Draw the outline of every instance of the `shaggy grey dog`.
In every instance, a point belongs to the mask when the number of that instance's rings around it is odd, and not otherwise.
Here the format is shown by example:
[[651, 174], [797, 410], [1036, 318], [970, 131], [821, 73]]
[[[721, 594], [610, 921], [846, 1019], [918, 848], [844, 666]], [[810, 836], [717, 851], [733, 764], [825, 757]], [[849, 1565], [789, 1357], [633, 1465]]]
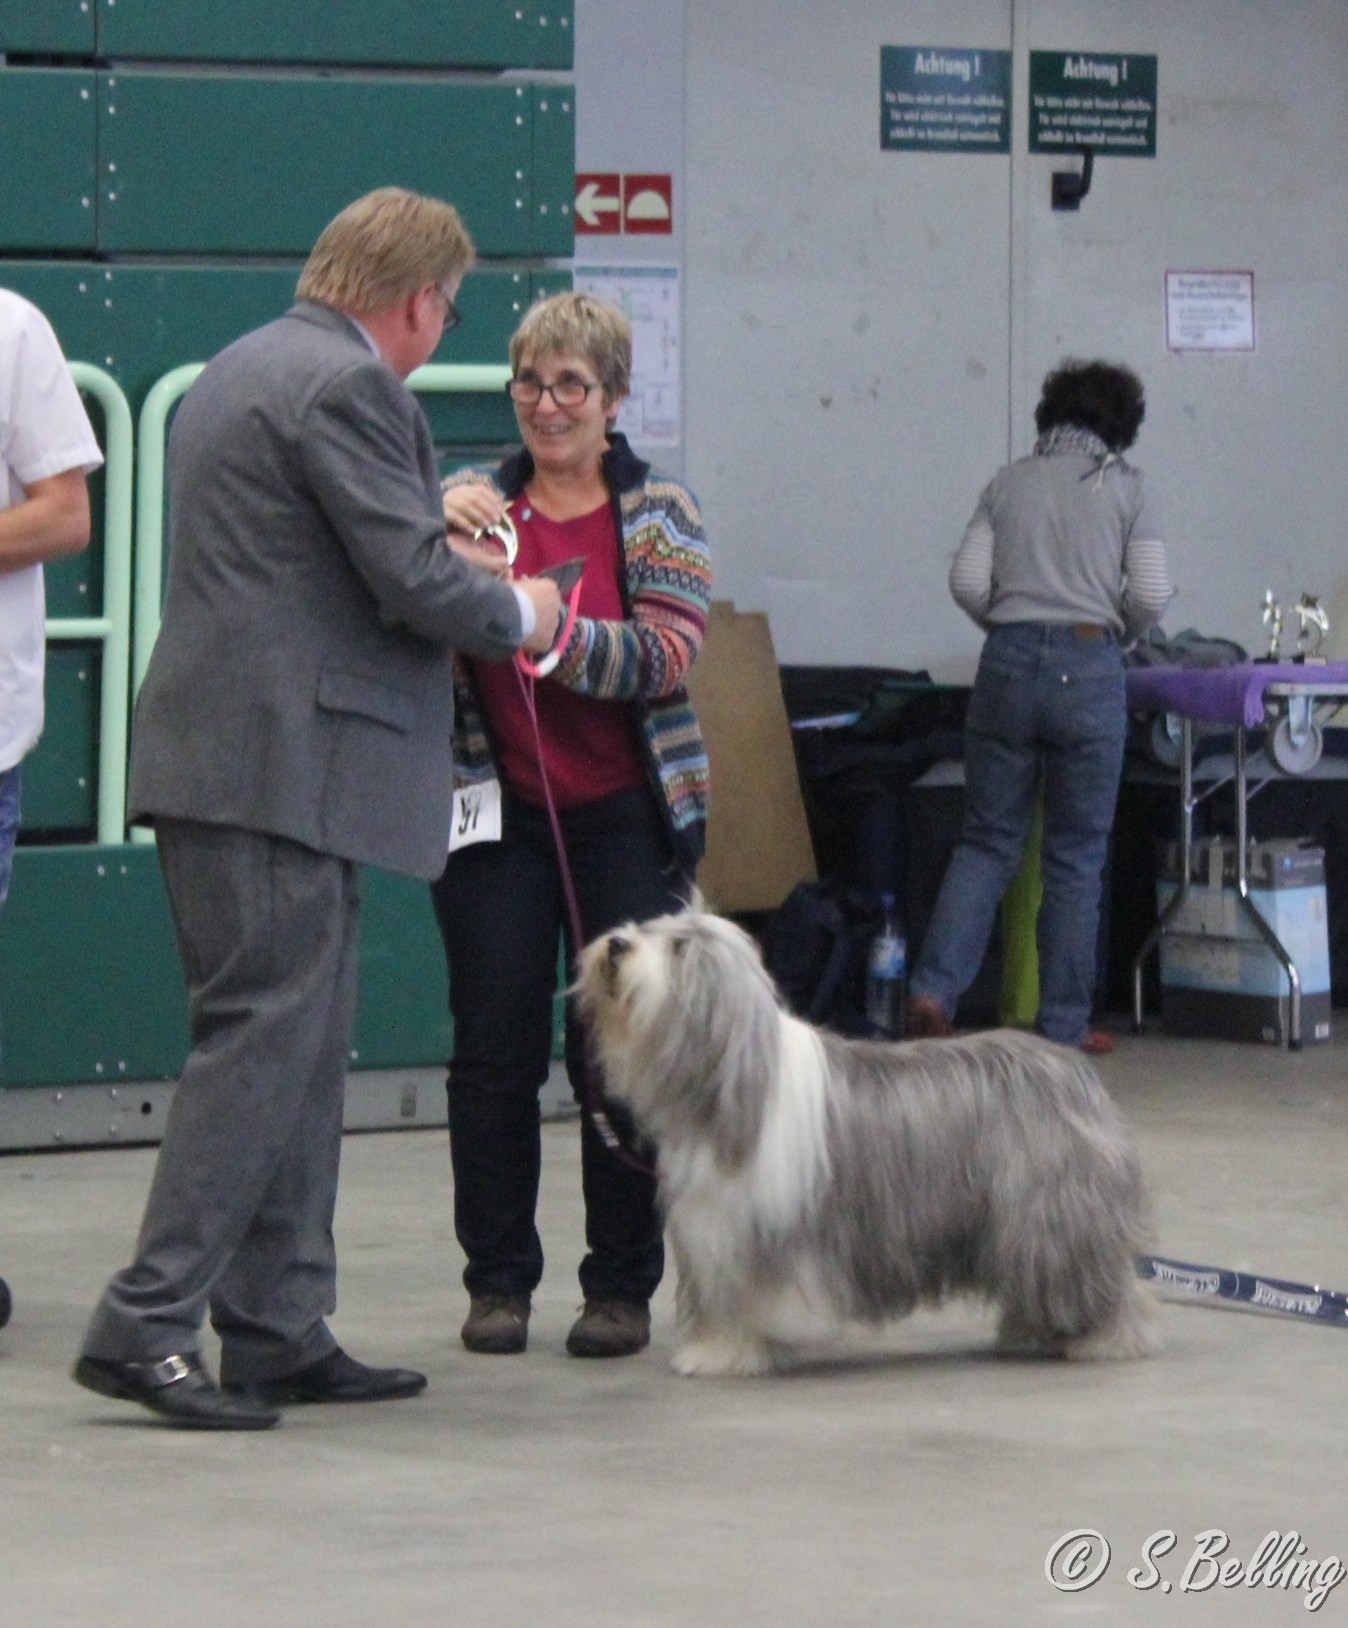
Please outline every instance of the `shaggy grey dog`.
[[626, 1102], [658, 1147], [662, 1198], [678, 1273], [679, 1346], [673, 1366], [686, 1374], [751, 1373], [771, 1368], [775, 1348], [835, 1333], [845, 1321], [881, 1322], [958, 1291], [984, 1296], [1000, 1307], [999, 1346], [1080, 1358], [1141, 1356], [1150, 1349], [1145, 1302], [1135, 1274], [1134, 1254], [1146, 1247], [1146, 1199], [1136, 1152], [1094, 1069], [1081, 1054], [1008, 1029], [965, 1039], [891, 1044], [847, 1040], [813, 1028], [786, 1012], [751, 938], [726, 920], [696, 909], [609, 932], [584, 951], [577, 990], [608, 1094]]

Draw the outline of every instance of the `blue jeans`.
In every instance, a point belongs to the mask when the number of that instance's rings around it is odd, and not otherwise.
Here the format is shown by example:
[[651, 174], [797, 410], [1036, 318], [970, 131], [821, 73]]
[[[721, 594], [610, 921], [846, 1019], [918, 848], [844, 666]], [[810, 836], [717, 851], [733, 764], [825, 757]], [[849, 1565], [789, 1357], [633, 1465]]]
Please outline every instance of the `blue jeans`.
[[[544, 1258], [535, 1218], [541, 1166], [539, 1093], [549, 1069], [560, 934], [569, 935], [551, 826], [545, 811], [525, 806], [506, 794], [502, 840], [470, 846], [453, 854], [431, 892], [448, 962], [455, 1049], [447, 1084], [456, 1235], [467, 1258], [463, 1281], [470, 1294], [530, 1294], [542, 1277]], [[686, 884], [671, 862], [670, 841], [652, 795], [643, 788], [561, 814], [562, 826], [586, 941], [628, 920], [648, 919], [683, 906]], [[648, 1301], [663, 1275], [664, 1253], [654, 1177], [623, 1162], [605, 1146], [587, 1115], [581, 1117], [581, 1157], [587, 1251], [578, 1273], [585, 1298]], [[568, 1004], [566, 1063], [575, 1092], [584, 1101], [588, 1066], [580, 1029]], [[636, 1141], [623, 1106], [605, 1102], [605, 1114], [628, 1147]]]
[[966, 722], [965, 809], [962, 836], [948, 867], [911, 984], [912, 995], [933, 999], [950, 1015], [981, 964], [1003, 894], [1020, 861], [1033, 817], [1036, 792], [1043, 783], [1043, 896], [1036, 927], [1040, 982], [1037, 1031], [1062, 1044], [1077, 1045], [1087, 1030], [1096, 980], [1101, 882], [1121, 774], [1126, 724], [1124, 673], [1120, 651], [1110, 635], [1089, 637], [1070, 625], [1015, 623], [992, 628], [984, 645]]
[[14, 847], [20, 821], [21, 768], [18, 764], [10, 769], [0, 772], [0, 908], [4, 905], [10, 885]]

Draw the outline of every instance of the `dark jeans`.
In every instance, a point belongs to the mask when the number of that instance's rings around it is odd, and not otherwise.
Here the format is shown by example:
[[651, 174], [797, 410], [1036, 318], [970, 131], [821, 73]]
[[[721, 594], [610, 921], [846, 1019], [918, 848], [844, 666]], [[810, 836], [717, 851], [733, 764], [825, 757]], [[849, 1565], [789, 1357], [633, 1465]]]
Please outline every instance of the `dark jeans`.
[[[560, 934], [565, 933], [569, 958], [574, 959], [553, 836], [547, 814], [506, 797], [502, 841], [476, 844], [453, 854], [431, 892], [447, 958], [455, 1043], [447, 1088], [457, 1237], [468, 1259], [463, 1279], [470, 1293], [530, 1293], [541, 1279], [544, 1261], [535, 1218], [541, 1163], [539, 1093], [549, 1069]], [[625, 921], [649, 919], [681, 906], [686, 885], [672, 863], [669, 839], [651, 795], [644, 790], [615, 796], [561, 815], [566, 848], [586, 941]], [[582, 1175], [588, 1251], [578, 1271], [584, 1296], [647, 1302], [663, 1272], [663, 1245], [654, 1178], [624, 1163], [604, 1145], [587, 1116], [582, 1116]], [[587, 1064], [578, 1023], [568, 1002], [565, 1060], [574, 1091], [585, 1101]], [[605, 1103], [605, 1112], [626, 1145], [633, 1146], [630, 1121], [619, 1105]]]
[[936, 1000], [949, 1014], [978, 971], [1003, 893], [1017, 867], [1030, 829], [1039, 785], [1044, 797], [1043, 894], [1036, 929], [1040, 978], [1039, 1033], [1074, 1046], [1086, 1033], [1096, 978], [1101, 881], [1121, 776], [1126, 720], [1123, 661], [1113, 638], [1084, 638], [1070, 625], [1015, 623], [992, 628], [985, 642], [967, 717], [965, 814], [961, 841], [953, 854], [911, 983], [912, 994]]

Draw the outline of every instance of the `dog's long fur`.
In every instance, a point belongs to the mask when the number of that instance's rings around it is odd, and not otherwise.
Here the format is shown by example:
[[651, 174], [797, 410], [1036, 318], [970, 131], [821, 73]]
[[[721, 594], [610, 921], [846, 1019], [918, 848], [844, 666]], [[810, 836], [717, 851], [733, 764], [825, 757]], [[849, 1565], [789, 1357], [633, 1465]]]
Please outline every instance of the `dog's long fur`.
[[811, 1027], [786, 1012], [750, 937], [728, 921], [697, 909], [611, 932], [586, 948], [577, 988], [607, 1093], [627, 1103], [658, 1147], [662, 1198], [678, 1273], [679, 1346], [673, 1365], [682, 1373], [760, 1372], [772, 1366], [774, 1347], [826, 1335], [848, 1320], [883, 1321], [956, 1291], [982, 1294], [1000, 1307], [999, 1345], [1079, 1358], [1140, 1356], [1151, 1347], [1133, 1256], [1146, 1246], [1146, 1201], [1138, 1160], [1113, 1104], [1083, 1055], [1008, 1029], [965, 1040], [889, 1044], [846, 1040]]

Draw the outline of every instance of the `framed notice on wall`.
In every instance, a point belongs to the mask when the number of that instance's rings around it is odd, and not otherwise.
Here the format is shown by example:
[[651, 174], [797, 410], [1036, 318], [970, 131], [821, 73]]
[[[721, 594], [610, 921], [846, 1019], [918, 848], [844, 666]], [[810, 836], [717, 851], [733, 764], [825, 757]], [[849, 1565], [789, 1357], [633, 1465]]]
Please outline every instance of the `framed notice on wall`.
[[630, 393], [620, 410], [616, 427], [633, 441], [648, 447], [678, 446], [682, 440], [681, 385], [681, 308], [678, 266], [637, 263], [624, 265], [574, 264], [572, 285], [623, 309], [632, 325], [632, 373]]
[[1255, 331], [1253, 273], [1248, 271], [1166, 271], [1165, 280], [1166, 348], [1173, 352], [1254, 352]]

